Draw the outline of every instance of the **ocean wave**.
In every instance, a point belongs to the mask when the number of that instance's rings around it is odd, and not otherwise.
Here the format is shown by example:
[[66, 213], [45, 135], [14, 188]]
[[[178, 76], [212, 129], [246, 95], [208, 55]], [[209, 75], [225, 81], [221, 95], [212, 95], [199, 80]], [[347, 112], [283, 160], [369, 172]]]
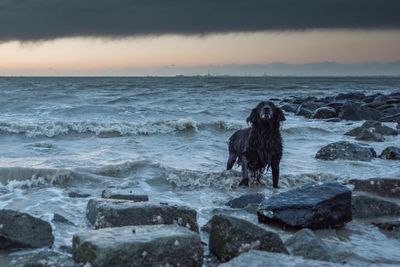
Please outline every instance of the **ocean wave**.
[[208, 122], [200, 123], [190, 118], [181, 118], [183, 119], [171, 120], [148, 121], [141, 123], [117, 122], [99, 122], [91, 121], [69, 122], [62, 121], [34, 122], [0, 122], [0, 134], [20, 134], [31, 138], [38, 137], [48, 137], [50, 138], [63, 135], [74, 134], [90, 134], [102, 137], [112, 137], [132, 135], [145, 135], [164, 134], [168, 133], [196, 131], [200, 128], [211, 127], [215, 127], [222, 130], [232, 130], [241, 128], [244, 125], [233, 122], [220, 120]]

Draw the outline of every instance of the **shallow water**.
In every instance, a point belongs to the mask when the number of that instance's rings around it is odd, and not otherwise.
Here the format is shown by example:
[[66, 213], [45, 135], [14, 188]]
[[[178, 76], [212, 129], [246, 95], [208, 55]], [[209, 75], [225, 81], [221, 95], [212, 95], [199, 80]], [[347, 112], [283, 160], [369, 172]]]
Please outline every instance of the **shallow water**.
[[[270, 184], [270, 172], [264, 175], [266, 186], [254, 186], [249, 189], [237, 188], [240, 177], [239, 170], [224, 172], [227, 156], [227, 140], [234, 131], [246, 126], [245, 121], [251, 109], [261, 100], [276, 99], [276, 103], [293, 96], [324, 96], [356, 91], [367, 93], [400, 91], [400, 78], [255, 78], [179, 77], [173, 78], [0, 78], [0, 208], [8, 208], [31, 213], [50, 222], [55, 211], [73, 222], [76, 226], [68, 226], [52, 223], [56, 239], [54, 248], [71, 244], [72, 233], [86, 227], [85, 214], [87, 199], [76, 199], [68, 197], [68, 192], [77, 190], [98, 197], [106, 187], [129, 188], [149, 194], [151, 201], [176, 203], [191, 206], [199, 212], [199, 225], [205, 224], [212, 214], [213, 209], [222, 207], [224, 203], [232, 197], [249, 192], [264, 192], [268, 195], [273, 194]], [[353, 137], [342, 135], [347, 131], [361, 124], [348, 122], [333, 123], [307, 119], [286, 113], [287, 119], [282, 127], [284, 153], [281, 165], [281, 190], [311, 182], [331, 180], [344, 180], [349, 178], [400, 177], [399, 162], [375, 159], [370, 162], [337, 161], [333, 162], [318, 161], [314, 157], [319, 148], [329, 143], [341, 140], [353, 141]], [[348, 245], [353, 253], [349, 258], [352, 263], [400, 264], [399, 241], [388, 238], [374, 228], [352, 222], [348, 227], [349, 237], [344, 240], [338, 239], [341, 246]], [[389, 145], [400, 146], [400, 137], [388, 137], [385, 143], [368, 143], [379, 153]], [[10, 258], [4, 253], [0, 258], [0, 263]], [[326, 240], [335, 242], [335, 238], [331, 236]]]

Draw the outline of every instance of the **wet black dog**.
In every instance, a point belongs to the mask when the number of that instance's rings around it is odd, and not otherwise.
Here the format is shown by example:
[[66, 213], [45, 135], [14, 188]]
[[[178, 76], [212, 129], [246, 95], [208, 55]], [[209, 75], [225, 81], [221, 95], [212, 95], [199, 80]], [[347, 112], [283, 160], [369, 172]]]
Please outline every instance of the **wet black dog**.
[[282, 140], [280, 132], [280, 128], [281, 122], [285, 120], [282, 110], [269, 101], [265, 101], [258, 104], [252, 111], [250, 115], [247, 119], [247, 123], [251, 123], [251, 127], [237, 131], [229, 138], [229, 156], [227, 164], [227, 170], [230, 170], [236, 162], [242, 166], [242, 180], [239, 185], [244, 186], [249, 186], [249, 176], [248, 172], [250, 171], [251, 176], [259, 182], [264, 171], [271, 167], [272, 171], [273, 186], [277, 189], [279, 180], [279, 166], [282, 155]]

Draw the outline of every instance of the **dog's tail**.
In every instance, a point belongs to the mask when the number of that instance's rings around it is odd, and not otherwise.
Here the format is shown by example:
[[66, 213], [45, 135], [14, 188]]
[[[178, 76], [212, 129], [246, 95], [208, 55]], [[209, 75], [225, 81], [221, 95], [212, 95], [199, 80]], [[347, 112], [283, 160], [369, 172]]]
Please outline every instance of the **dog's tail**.
[[236, 155], [232, 153], [230, 153], [229, 156], [227, 163], [227, 170], [231, 170], [233, 166], [237, 159], [237, 155]]

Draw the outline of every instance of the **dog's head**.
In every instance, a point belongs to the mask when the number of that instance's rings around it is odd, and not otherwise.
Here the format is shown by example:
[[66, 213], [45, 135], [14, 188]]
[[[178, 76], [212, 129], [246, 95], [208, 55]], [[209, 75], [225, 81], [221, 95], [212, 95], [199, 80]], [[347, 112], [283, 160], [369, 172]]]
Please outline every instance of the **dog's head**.
[[279, 127], [280, 122], [285, 120], [285, 116], [280, 108], [276, 107], [274, 103], [270, 101], [264, 101], [260, 103], [252, 110], [252, 111], [250, 115], [247, 119], [247, 123], [251, 123], [254, 126], [258, 126], [268, 124], [276, 125]]

